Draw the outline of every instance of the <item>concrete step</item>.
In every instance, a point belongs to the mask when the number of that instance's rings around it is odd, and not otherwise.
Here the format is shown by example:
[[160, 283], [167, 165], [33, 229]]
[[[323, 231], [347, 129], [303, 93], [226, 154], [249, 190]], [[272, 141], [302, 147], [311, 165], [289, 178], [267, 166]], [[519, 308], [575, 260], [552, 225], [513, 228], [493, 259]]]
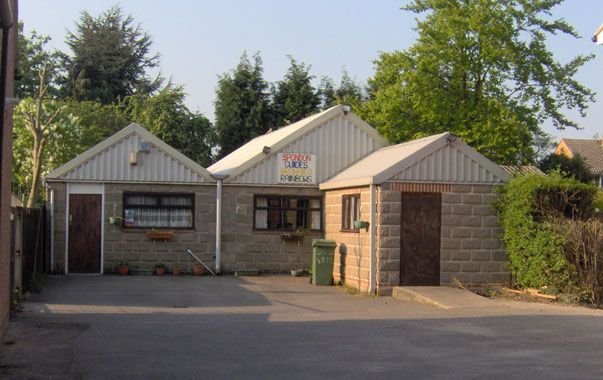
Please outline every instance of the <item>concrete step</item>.
[[433, 306], [444, 309], [463, 308], [476, 308], [491, 307], [493, 301], [487, 298], [478, 295], [464, 289], [455, 288], [444, 286], [401, 286], [393, 288], [392, 297], [403, 300], [410, 301]]

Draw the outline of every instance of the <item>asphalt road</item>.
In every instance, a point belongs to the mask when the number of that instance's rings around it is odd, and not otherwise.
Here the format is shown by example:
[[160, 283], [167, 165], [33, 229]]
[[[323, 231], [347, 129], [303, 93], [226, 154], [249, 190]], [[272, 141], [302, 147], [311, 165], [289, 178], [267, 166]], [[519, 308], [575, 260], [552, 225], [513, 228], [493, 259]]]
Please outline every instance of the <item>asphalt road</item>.
[[42, 292], [31, 297], [14, 319], [0, 349], [0, 378], [63, 379], [283, 379], [310, 378], [353, 379], [379, 378], [440, 379], [603, 379], [603, 311], [583, 308], [497, 300], [484, 307], [445, 310], [389, 298], [352, 294], [341, 288], [311, 286], [306, 278], [274, 277], [172, 277], [122, 276], [49, 276]]

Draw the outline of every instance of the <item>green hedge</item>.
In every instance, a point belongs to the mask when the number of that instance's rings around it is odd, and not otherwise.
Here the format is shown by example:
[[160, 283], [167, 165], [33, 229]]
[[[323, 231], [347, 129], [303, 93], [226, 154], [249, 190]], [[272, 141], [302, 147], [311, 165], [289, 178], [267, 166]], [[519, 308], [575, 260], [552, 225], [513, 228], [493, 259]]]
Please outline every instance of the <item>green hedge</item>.
[[568, 261], [563, 251], [564, 241], [563, 235], [556, 232], [551, 219], [560, 217], [578, 219], [588, 218], [593, 213], [593, 201], [597, 189], [592, 185], [581, 183], [573, 179], [564, 178], [558, 173], [554, 172], [546, 176], [530, 175], [515, 177], [502, 188], [495, 204], [503, 230], [503, 240], [506, 245], [509, 261], [508, 267], [513, 275], [517, 286], [539, 288], [548, 287], [555, 291], [564, 291], [573, 286], [574, 268]]

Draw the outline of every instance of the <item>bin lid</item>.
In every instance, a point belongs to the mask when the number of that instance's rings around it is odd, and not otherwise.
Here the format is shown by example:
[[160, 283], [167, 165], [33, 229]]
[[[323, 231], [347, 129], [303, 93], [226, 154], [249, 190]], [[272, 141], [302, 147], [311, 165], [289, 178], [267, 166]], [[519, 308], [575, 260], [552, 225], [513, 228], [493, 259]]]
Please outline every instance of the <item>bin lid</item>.
[[322, 239], [313, 239], [312, 242], [312, 246], [315, 247], [334, 247], [336, 246], [336, 242], [332, 240]]

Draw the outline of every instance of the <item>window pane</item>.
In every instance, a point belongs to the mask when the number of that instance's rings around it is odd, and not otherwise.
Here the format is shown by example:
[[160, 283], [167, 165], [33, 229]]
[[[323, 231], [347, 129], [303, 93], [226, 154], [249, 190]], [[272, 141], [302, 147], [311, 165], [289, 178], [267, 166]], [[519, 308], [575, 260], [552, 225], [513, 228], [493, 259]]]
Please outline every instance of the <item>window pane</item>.
[[130, 194], [126, 193], [124, 196], [124, 226], [137, 228], [192, 228], [194, 216], [193, 199], [193, 195], [151, 194]]
[[268, 213], [268, 228], [271, 229], [278, 229], [282, 228], [282, 219], [281, 210], [269, 210]]
[[268, 206], [268, 202], [267, 198], [258, 198], [260, 197], [256, 198], [256, 206], [259, 207], [266, 207]]
[[312, 199], [308, 200], [310, 201], [309, 207], [312, 208], [320, 208], [320, 205], [321, 203], [319, 199]]
[[266, 210], [256, 210], [255, 213], [255, 228], [260, 229], [267, 229], [268, 227], [268, 211]]
[[161, 201], [162, 205], [169, 206], [192, 206], [192, 201], [191, 197], [175, 197], [171, 196], [169, 197], [163, 197]]
[[157, 205], [157, 199], [156, 197], [146, 196], [140, 196], [128, 195], [126, 198], [126, 204], [129, 205]]
[[311, 229], [318, 230], [320, 229], [321, 225], [321, 212], [319, 211], [311, 211]]

